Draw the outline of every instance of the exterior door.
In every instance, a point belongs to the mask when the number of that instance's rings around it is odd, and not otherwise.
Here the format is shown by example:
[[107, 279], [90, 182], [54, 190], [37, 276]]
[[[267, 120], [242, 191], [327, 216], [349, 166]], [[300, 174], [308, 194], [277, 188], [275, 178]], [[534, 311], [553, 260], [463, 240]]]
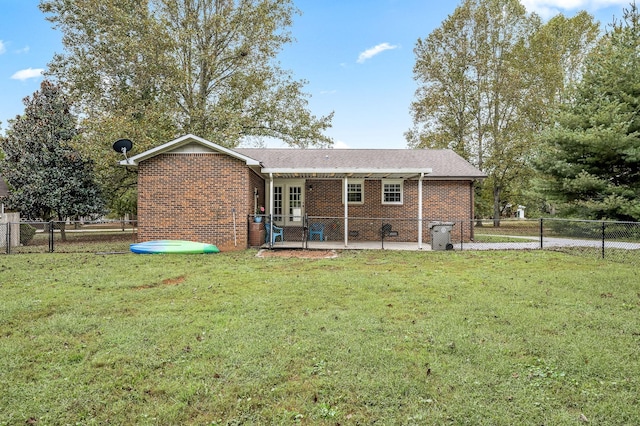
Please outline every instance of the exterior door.
[[274, 222], [280, 226], [302, 226], [304, 214], [304, 181], [295, 180], [297, 181], [274, 181], [274, 187], [273, 202]]

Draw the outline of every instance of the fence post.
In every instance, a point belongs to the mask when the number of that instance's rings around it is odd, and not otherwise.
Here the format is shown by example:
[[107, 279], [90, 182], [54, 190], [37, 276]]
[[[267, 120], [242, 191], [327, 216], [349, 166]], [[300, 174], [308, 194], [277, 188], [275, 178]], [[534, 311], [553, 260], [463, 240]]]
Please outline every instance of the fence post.
[[12, 223], [8, 222], [6, 224], [7, 229], [6, 234], [6, 254], [10, 254], [11, 252], [11, 240], [12, 242], [11, 235], [11, 224]]
[[606, 258], [605, 257], [605, 232], [606, 224], [603, 220], [602, 225], [602, 230], [601, 228], [602, 237], [602, 259]]
[[309, 222], [308, 215], [305, 211], [305, 213], [303, 217], [303, 241], [302, 248], [304, 249], [308, 249], [308, 236]]
[[55, 222], [51, 221], [49, 223], [49, 252], [52, 253], [53, 253], [54, 249], [54, 223]]
[[267, 225], [268, 226], [269, 226], [269, 230], [267, 231], [268, 235], [268, 246], [270, 250], [273, 249], [273, 217], [270, 213], [269, 216], [269, 223], [267, 224], [265, 222], [265, 230]]
[[540, 249], [543, 249], [543, 218], [540, 218]]

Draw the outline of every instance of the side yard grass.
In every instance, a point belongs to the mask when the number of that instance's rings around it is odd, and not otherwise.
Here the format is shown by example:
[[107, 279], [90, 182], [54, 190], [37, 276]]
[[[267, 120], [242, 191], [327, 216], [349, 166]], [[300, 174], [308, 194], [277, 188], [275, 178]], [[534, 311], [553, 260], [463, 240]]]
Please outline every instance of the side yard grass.
[[0, 255], [0, 425], [29, 424], [327, 424], [441, 425], [640, 424], [640, 273], [633, 266], [545, 251], [481, 252], [400, 252], [378, 251], [343, 252], [335, 259], [257, 258], [253, 249], [239, 253], [187, 256], [102, 255], [70, 253]]

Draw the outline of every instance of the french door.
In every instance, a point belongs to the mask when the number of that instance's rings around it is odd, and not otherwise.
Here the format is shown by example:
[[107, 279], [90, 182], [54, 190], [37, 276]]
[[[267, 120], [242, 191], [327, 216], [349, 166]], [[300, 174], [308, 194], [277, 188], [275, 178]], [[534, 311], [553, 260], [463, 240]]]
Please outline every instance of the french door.
[[273, 188], [273, 203], [274, 223], [280, 226], [302, 226], [304, 211], [304, 181], [297, 180], [295, 181], [279, 181], [275, 180]]

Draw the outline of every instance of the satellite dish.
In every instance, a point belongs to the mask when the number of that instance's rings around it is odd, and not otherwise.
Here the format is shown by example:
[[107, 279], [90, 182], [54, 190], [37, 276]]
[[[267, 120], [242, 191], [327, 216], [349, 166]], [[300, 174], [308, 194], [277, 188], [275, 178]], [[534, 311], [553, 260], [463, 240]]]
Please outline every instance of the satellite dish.
[[132, 141], [128, 139], [119, 139], [113, 144], [113, 148], [116, 152], [125, 154], [125, 158], [126, 157], [126, 153], [132, 149], [133, 145]]

